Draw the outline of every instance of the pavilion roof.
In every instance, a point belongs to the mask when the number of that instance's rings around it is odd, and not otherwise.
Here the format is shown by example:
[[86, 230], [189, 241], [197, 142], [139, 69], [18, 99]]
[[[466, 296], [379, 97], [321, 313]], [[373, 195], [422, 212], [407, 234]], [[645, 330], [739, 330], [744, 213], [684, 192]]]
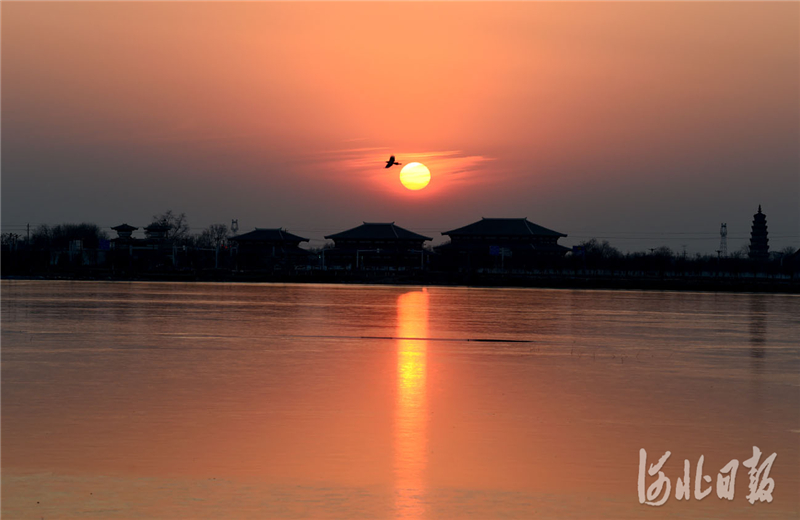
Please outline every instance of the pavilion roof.
[[134, 231], [138, 229], [138, 227], [131, 226], [126, 223], [123, 223], [123, 224], [110, 228], [115, 231], [122, 232], [130, 231]]
[[231, 240], [240, 242], [247, 241], [287, 242], [307, 242], [310, 240], [290, 233], [282, 228], [256, 228], [252, 231], [231, 237]]
[[531, 222], [526, 218], [482, 218], [481, 220], [460, 228], [454, 230], [442, 232], [442, 235], [457, 236], [548, 236], [566, 237], [567, 235], [544, 227]]
[[420, 240], [425, 241], [432, 240], [432, 238], [412, 232], [396, 225], [394, 222], [386, 223], [372, 223], [364, 222], [362, 225], [345, 231], [325, 236], [326, 239], [376, 240]]

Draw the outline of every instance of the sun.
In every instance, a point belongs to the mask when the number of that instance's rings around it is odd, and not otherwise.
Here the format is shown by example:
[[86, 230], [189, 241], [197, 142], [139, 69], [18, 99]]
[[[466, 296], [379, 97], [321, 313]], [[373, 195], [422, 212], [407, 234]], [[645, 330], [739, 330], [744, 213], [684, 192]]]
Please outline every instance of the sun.
[[400, 172], [400, 181], [408, 190], [419, 190], [424, 188], [429, 184], [431, 177], [429, 169], [423, 164], [418, 162], [412, 162], [404, 166]]

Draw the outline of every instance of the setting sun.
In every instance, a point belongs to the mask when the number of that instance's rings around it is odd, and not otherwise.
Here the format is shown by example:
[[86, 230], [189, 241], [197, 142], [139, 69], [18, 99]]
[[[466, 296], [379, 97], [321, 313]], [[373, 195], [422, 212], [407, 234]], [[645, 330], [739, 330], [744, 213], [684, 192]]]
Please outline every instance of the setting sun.
[[429, 184], [431, 177], [429, 169], [421, 163], [416, 162], [412, 162], [403, 167], [400, 173], [400, 180], [403, 185], [410, 190], [419, 190], [424, 188]]

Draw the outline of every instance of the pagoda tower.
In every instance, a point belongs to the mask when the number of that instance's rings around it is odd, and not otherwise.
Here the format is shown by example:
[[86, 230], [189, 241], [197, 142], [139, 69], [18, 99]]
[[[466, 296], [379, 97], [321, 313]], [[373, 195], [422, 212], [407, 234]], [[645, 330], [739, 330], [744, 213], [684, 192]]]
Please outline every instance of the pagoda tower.
[[751, 233], [749, 256], [755, 260], [762, 260], [767, 259], [769, 254], [768, 235], [766, 220], [766, 216], [762, 212], [761, 205], [758, 206], [758, 211], [754, 216]]

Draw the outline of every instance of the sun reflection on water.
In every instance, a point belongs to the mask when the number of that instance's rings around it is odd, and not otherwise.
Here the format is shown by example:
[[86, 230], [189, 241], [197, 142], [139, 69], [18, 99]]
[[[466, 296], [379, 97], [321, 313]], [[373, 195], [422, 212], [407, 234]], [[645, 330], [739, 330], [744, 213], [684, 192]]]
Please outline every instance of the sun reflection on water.
[[[427, 342], [419, 339], [398, 339], [397, 384], [397, 399], [395, 423], [395, 466], [396, 508], [399, 518], [419, 518], [425, 514], [424, 502], [427, 437], [426, 359], [427, 355]], [[428, 334], [428, 293], [424, 290], [405, 293], [399, 296], [397, 301], [398, 315], [397, 338], [426, 338]]]

